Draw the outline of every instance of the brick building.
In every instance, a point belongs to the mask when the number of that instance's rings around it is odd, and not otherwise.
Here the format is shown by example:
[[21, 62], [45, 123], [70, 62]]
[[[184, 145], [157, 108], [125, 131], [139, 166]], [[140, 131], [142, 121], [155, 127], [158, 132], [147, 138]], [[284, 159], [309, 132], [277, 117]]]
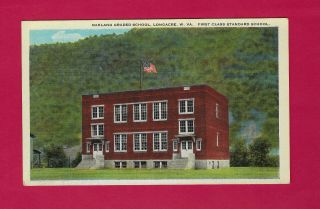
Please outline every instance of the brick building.
[[229, 166], [228, 117], [228, 102], [227, 98], [210, 87], [205, 85], [178, 87], [119, 92], [82, 96], [82, 162], [77, 167], [81, 168], [92, 167], [125, 168], [216, 168]]

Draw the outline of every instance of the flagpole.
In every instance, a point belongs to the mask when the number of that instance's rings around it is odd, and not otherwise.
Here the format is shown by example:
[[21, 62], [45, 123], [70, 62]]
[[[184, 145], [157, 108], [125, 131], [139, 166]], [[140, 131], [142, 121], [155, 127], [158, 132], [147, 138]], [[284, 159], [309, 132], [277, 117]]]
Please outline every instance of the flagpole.
[[140, 90], [142, 90], [142, 62], [140, 59]]

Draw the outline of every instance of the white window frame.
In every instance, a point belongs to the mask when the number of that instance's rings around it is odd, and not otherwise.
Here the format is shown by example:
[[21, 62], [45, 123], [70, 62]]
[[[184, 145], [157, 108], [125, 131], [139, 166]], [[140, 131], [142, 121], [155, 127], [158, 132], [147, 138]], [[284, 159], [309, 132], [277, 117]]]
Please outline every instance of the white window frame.
[[[197, 151], [201, 151], [202, 147], [202, 139], [197, 139], [196, 142], [196, 149]], [[199, 142], [199, 146], [198, 148], [198, 144]]]
[[109, 152], [110, 150], [110, 142], [109, 141], [105, 141], [105, 152]]
[[143, 160], [141, 161], [133, 161], [133, 167], [136, 168], [135, 165], [135, 163], [138, 163], [139, 164], [138, 168], [142, 169], [142, 162], [145, 162], [146, 164], [145, 163], [146, 167], [143, 168], [147, 168], [147, 162], [148, 161]]
[[[179, 134], [194, 134], [195, 132], [195, 119], [193, 118], [188, 118], [184, 119], [180, 119], [178, 120]], [[188, 121], [193, 121], [193, 132], [189, 132], [188, 129]], [[186, 132], [181, 132], [180, 122], [183, 121], [185, 122]]]
[[216, 103], [216, 112], [215, 110], [216, 114], [215, 114], [217, 119], [220, 119], [221, 115], [220, 114], [221, 109], [220, 111], [220, 104], [218, 103]]
[[90, 147], [91, 149], [90, 144], [90, 143], [86, 143], [86, 153], [90, 153]]
[[[127, 161], [114, 161], [114, 168], [116, 168], [115, 165], [117, 163], [119, 163], [119, 169], [123, 168], [127, 168], [128, 166], [128, 165]], [[124, 162], [126, 165], [126, 167], [123, 167]]]
[[[194, 98], [188, 98], [186, 99], [179, 99], [178, 102], [178, 110], [180, 115], [190, 114], [194, 114], [195, 100]], [[191, 112], [188, 111], [188, 101], [192, 101], [192, 105], [193, 105], [192, 107], [193, 111]], [[180, 102], [184, 102], [185, 110], [185, 112], [181, 112], [180, 106]]]
[[[133, 151], [136, 152], [146, 152], [147, 150], [147, 143], [148, 145], [147, 141], [148, 143], [147, 138], [147, 134], [145, 133], [135, 133], [137, 134], [133, 134]], [[146, 136], [145, 141], [146, 139], [146, 149], [142, 149], [142, 139], [143, 141], [142, 135], [145, 135]], [[135, 143], [137, 138], [139, 145], [139, 149], [136, 149], [136, 145], [135, 147], [136, 143]], [[138, 136], [138, 138], [135, 137]]]
[[173, 144], [173, 151], [176, 152], [178, 151], [178, 140], [176, 139], [174, 139], [173, 142], [172, 146]]
[[[158, 152], [167, 151], [168, 149], [168, 133], [166, 132], [156, 132], [154, 133], [153, 134], [153, 150], [154, 152]], [[155, 149], [155, 134], [159, 134], [159, 149]], [[166, 134], [164, 135], [166, 135], [165, 142], [166, 140], [166, 149], [163, 148], [162, 144], [163, 142], [162, 135]]]
[[[128, 119], [128, 105], [126, 104], [114, 104], [114, 123], [127, 123]], [[119, 106], [120, 108], [119, 112], [120, 114], [120, 119], [121, 120], [117, 121], [116, 114], [116, 107]], [[126, 116], [127, 120], [122, 120], [123, 116], [123, 110], [122, 110], [125, 105], [126, 107]]]
[[[153, 106], [152, 104], [153, 110], [153, 121], [166, 121], [168, 118], [168, 101], [166, 100], [162, 100], [164, 101], [157, 101], [153, 102]], [[155, 119], [155, 104], [159, 104], [159, 119]], [[166, 114], [166, 118], [162, 118], [162, 103], [166, 103], [166, 109], [165, 107]]]
[[[128, 146], [128, 135], [126, 134], [114, 134], [114, 152], [127, 152]], [[119, 136], [120, 150], [117, 150], [116, 141], [116, 136]], [[123, 149], [123, 145], [125, 141], [126, 145], [126, 149]]]
[[[133, 103], [133, 121], [136, 122], [146, 122], [147, 120], [147, 105], [148, 107], [147, 103], [135, 103], [134, 105]], [[140, 119], [142, 118], [142, 105], [144, 104], [146, 107], [146, 119], [144, 120]], [[138, 109], [139, 113], [138, 112], [139, 116], [139, 118], [137, 121], [135, 118], [135, 113], [136, 113], [135, 109], [135, 105], [138, 105]]]
[[[100, 119], [104, 119], [104, 109], [104, 105], [92, 105], [91, 108], [91, 119], [93, 120]], [[96, 108], [97, 108], [97, 117], [94, 117], [93, 113], [93, 109]], [[102, 107], [103, 108], [102, 111], [103, 109], [102, 113], [103, 115], [101, 118], [99, 114], [99, 108]]]
[[[153, 168], [156, 168], [155, 165], [157, 163], [159, 163], [159, 167], [158, 168], [161, 168], [159, 169], [164, 168], [168, 168], [168, 162], [166, 161], [153, 161]], [[164, 167], [163, 165], [165, 162], [166, 166]]]
[[[91, 123], [90, 127], [91, 125], [91, 137], [104, 137], [104, 123]], [[99, 126], [102, 125], [103, 127], [103, 133], [101, 136], [99, 133]], [[92, 134], [94, 133], [93, 128], [93, 127], [96, 126], [97, 128], [97, 135]]]
[[219, 147], [220, 136], [220, 132], [217, 132], [216, 135], [216, 147]]

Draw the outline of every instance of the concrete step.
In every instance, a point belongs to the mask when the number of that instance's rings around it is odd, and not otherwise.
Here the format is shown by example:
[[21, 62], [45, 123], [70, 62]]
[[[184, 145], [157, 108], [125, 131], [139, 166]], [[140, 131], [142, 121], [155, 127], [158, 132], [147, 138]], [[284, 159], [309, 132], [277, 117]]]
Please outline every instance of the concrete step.
[[76, 168], [83, 169], [92, 169], [103, 168], [104, 166], [104, 160], [103, 155], [102, 157], [98, 157], [95, 159], [84, 159], [80, 162]]
[[193, 157], [194, 156], [191, 156], [187, 158], [177, 158], [172, 161], [171, 162], [169, 165], [170, 168], [175, 169], [183, 169], [194, 168], [195, 166], [195, 161]]
[[176, 159], [172, 161], [171, 162], [169, 166], [171, 168], [176, 169], [187, 168], [188, 160], [189, 159]]

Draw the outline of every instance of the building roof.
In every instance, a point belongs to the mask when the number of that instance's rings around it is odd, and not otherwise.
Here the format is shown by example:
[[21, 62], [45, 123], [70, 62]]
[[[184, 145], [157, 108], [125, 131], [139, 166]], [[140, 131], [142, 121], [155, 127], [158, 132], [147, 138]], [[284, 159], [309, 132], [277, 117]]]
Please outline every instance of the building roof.
[[167, 87], [153, 88], [139, 90], [135, 90], [117, 91], [105, 93], [98, 93], [100, 92], [88, 94], [83, 94], [82, 96], [102, 95], [110, 95], [122, 93], [133, 93], [131, 94], [140, 93], [145, 93], [154, 91], [167, 90], [176, 90], [180, 88], [188, 87], [207, 88], [224, 97], [225, 97], [224, 95], [214, 89], [210, 86], [205, 84], [201, 84], [197, 85], [187, 85], [171, 87]]

